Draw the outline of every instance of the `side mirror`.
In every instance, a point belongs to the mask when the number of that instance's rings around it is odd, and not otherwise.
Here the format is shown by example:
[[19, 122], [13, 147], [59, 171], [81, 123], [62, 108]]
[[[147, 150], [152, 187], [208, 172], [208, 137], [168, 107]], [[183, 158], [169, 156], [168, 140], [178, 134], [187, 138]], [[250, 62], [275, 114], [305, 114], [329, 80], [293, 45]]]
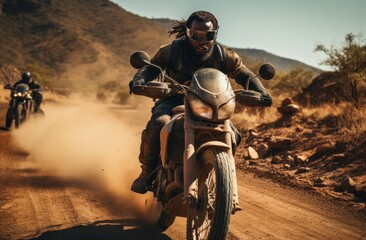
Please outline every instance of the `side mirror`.
[[4, 89], [12, 89], [10, 84], [6, 84], [4, 87]]
[[149, 55], [145, 52], [141, 51], [136, 51], [138, 52], [133, 53], [130, 58], [130, 62], [131, 66], [137, 69], [139, 69], [150, 63], [150, 59]]
[[259, 69], [259, 75], [262, 79], [267, 80], [271, 80], [275, 75], [275, 71], [276, 73], [274, 66], [272, 64], [266, 63], [268, 64], [263, 64]]

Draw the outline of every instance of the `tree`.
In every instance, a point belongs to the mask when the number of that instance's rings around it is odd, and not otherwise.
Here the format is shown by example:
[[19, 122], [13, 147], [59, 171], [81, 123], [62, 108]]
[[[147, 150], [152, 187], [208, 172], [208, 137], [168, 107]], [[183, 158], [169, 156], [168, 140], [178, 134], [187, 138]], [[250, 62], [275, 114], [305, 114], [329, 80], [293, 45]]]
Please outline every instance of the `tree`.
[[349, 81], [350, 85], [350, 89], [352, 93], [352, 97], [357, 107], [359, 107], [360, 102], [359, 85], [366, 82], [366, 40], [363, 34], [356, 35], [352, 33], [348, 33], [345, 37], [345, 42], [344, 46], [340, 48], [336, 48], [332, 45], [330, 48], [326, 48], [323, 44], [319, 44], [316, 46], [314, 51], [320, 51], [325, 53], [328, 57], [320, 63], [331, 67], [342, 76], [344, 76]]
[[359, 72], [363, 71], [366, 67], [366, 40], [362, 34], [356, 35], [352, 33], [348, 33], [345, 38], [345, 42], [344, 46], [338, 49], [333, 46], [326, 48], [323, 44], [319, 44], [316, 46], [314, 51], [320, 51], [325, 53], [329, 57], [320, 63], [322, 64], [330, 66], [336, 71], [342, 73], [352, 73]]

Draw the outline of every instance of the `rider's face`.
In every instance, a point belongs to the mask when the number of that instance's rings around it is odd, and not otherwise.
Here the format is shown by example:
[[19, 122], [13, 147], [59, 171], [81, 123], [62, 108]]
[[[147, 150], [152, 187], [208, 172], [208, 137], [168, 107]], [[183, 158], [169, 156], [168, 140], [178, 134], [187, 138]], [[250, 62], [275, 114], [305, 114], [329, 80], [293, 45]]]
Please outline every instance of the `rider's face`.
[[213, 47], [216, 37], [216, 32], [214, 33], [215, 35], [213, 39], [212, 40], [212, 36], [214, 29], [214, 27], [211, 21], [209, 22], [203, 22], [196, 20], [194, 20], [191, 25], [190, 29], [188, 31], [187, 29], [187, 34], [190, 40], [190, 41], [196, 52], [196, 53], [201, 55], [205, 54]]

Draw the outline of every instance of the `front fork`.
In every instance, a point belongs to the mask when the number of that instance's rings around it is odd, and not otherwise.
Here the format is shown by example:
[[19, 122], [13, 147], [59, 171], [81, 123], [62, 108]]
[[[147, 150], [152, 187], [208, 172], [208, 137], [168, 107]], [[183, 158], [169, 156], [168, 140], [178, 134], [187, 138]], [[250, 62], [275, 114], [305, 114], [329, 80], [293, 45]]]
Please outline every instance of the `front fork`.
[[[197, 201], [198, 197], [198, 186], [197, 181], [198, 167], [196, 151], [195, 147], [195, 143], [194, 122], [190, 116], [191, 112], [186, 111], [184, 124], [185, 134], [185, 140], [184, 163], [184, 199], [187, 205], [190, 206], [194, 205]], [[225, 120], [224, 127], [226, 145], [229, 146], [227, 152], [230, 158], [230, 167], [232, 172], [233, 188], [233, 213], [239, 208], [239, 204], [237, 183], [236, 174], [235, 161], [232, 150], [232, 143], [231, 128], [229, 120]], [[185, 106], [187, 110], [190, 107]]]

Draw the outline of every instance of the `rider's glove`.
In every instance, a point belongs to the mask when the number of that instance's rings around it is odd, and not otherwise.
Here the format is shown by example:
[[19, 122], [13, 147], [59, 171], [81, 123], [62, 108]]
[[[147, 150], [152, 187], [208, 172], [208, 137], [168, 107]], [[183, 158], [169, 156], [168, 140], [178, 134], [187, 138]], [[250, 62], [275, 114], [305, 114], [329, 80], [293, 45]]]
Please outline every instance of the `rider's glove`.
[[266, 107], [270, 107], [272, 104], [272, 98], [269, 96], [262, 96], [261, 99], [261, 106]]
[[130, 94], [132, 94], [133, 90], [134, 87], [136, 86], [140, 86], [145, 84], [145, 81], [144, 80], [140, 78], [141, 79], [134, 79], [130, 81], [129, 86], [130, 90]]

